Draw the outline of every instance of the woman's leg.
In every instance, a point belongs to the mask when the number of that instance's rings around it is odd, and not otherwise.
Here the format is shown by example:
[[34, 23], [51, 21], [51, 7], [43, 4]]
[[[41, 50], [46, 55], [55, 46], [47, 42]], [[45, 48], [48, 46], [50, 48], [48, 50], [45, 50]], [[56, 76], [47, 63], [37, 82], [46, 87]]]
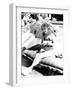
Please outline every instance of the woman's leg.
[[38, 64], [39, 64], [39, 62], [43, 59], [41, 58], [47, 57], [53, 55], [53, 51], [46, 51], [42, 53], [37, 53], [32, 65], [30, 66], [32, 67]]

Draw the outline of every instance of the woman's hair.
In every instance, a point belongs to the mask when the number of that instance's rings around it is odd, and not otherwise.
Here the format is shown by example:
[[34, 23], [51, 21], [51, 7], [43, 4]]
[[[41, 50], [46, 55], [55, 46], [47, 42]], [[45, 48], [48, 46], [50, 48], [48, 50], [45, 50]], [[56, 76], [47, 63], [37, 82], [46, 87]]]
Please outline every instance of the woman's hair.
[[[30, 33], [33, 33], [34, 34], [36, 38], [40, 38], [41, 40], [45, 40], [48, 35], [50, 35], [51, 31], [49, 30], [48, 29], [50, 26], [49, 24], [45, 22], [45, 23], [40, 24], [36, 23], [32, 24], [30, 27]], [[47, 29], [49, 31], [46, 32], [45, 30]]]
[[31, 25], [30, 26], [30, 33], [33, 33], [34, 34], [36, 38], [41, 38], [41, 28], [40, 24], [36, 23], [35, 23]]

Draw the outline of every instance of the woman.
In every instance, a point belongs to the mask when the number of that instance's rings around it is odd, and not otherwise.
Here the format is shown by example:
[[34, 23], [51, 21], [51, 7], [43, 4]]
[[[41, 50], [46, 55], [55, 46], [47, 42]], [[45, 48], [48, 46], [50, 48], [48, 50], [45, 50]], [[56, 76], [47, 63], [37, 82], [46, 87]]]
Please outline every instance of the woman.
[[[50, 56], [53, 56], [54, 52], [53, 47], [51, 44], [50, 46], [48, 42], [52, 41], [50, 39], [46, 41], [49, 41], [46, 43], [44, 43], [46, 39], [48, 39], [47, 37], [51, 34], [54, 34], [52, 35], [56, 36], [55, 32], [53, 30], [52, 26], [48, 25], [50, 24], [44, 23], [42, 24], [40, 28], [40, 25], [38, 23], [34, 23], [34, 24], [30, 26], [30, 32], [28, 32], [23, 35], [23, 40], [24, 38], [23, 42], [22, 46], [23, 44], [22, 53], [22, 67], [23, 65], [22, 69], [25, 75], [28, 75], [32, 70], [35, 65], [39, 64], [39, 63], [42, 59], [42, 58]], [[47, 63], [53, 64], [55, 66], [62, 68], [62, 64], [61, 66], [59, 60], [57, 61], [58, 60], [55, 61], [55, 57], [53, 57], [54, 60], [52, 60], [52, 59], [47, 61]]]

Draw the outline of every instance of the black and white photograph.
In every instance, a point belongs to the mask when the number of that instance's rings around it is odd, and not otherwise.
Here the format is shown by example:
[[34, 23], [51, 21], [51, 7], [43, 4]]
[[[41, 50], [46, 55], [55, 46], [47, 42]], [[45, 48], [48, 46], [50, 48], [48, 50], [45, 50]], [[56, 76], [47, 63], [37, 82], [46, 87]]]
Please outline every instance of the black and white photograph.
[[70, 79], [70, 64], [69, 64], [71, 59], [70, 58], [68, 54], [68, 53], [70, 54], [71, 53], [67, 51], [70, 47], [71, 46], [67, 46], [69, 42], [70, 38], [68, 36], [70, 35], [69, 28], [69, 10], [65, 8], [61, 8], [45, 7], [28, 7], [30, 6], [25, 7], [24, 5], [12, 4], [10, 6], [10, 52], [10, 62], [9, 67], [10, 65], [9, 81], [11, 85], [24, 85], [28, 84], [33, 85], [40, 85], [56, 83], [61, 83], [68, 82]]
[[43, 13], [39, 12], [41, 13], [35, 12], [21, 12], [21, 75], [22, 77], [29, 76], [35, 76], [33, 77], [38, 76], [38, 77], [41, 76], [60, 76], [64, 75], [64, 67], [63, 69], [64, 64], [63, 47], [63, 30], [64, 32], [63, 28], [64, 24], [63, 19], [64, 15], [62, 14], [56, 13], [58, 14], [50, 13]]

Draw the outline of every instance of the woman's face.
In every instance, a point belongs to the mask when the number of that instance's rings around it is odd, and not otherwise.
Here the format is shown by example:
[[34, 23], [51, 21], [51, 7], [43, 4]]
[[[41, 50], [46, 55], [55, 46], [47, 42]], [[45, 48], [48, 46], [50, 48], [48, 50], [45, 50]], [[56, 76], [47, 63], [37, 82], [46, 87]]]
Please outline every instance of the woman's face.
[[41, 30], [44, 38], [45, 38], [50, 34], [49, 31], [49, 25], [47, 23], [43, 23], [41, 26]]

